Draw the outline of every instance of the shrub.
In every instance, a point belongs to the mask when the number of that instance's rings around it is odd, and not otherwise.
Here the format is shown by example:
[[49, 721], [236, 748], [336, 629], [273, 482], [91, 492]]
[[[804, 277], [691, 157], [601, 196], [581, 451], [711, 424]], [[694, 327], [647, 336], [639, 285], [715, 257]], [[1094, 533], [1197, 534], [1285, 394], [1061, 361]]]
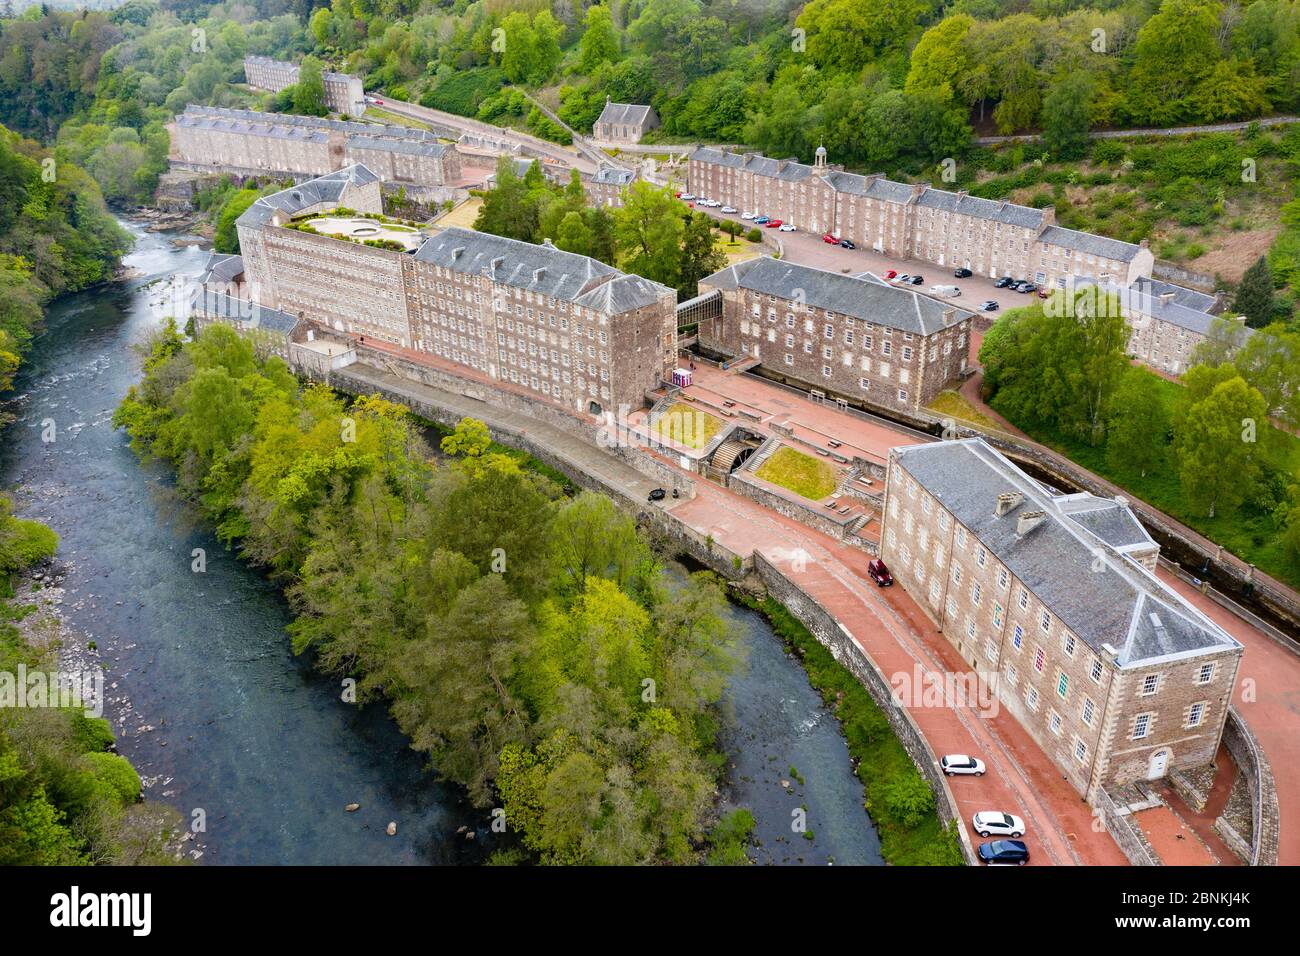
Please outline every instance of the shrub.
[[882, 789], [882, 795], [885, 806], [889, 813], [908, 827], [914, 827], [933, 812], [935, 807], [934, 795], [930, 787], [916, 771], [909, 773], [900, 773], [886, 783]]
[[83, 758], [89, 765], [91, 771], [96, 779], [109, 787], [123, 806], [134, 803], [140, 799], [142, 787], [139, 775], [125, 758], [117, 754], [97, 752], [86, 754]]
[[746, 235], [747, 240], [753, 243], [758, 243], [762, 241], [762, 231], [758, 228], [752, 228]]

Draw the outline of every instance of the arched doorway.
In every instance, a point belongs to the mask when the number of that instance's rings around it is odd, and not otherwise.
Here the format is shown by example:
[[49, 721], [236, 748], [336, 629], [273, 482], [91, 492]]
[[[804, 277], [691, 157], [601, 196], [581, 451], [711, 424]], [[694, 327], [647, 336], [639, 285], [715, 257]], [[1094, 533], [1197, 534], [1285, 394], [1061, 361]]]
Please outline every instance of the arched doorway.
[[1147, 779], [1152, 780], [1160, 779], [1164, 777], [1166, 772], [1170, 753], [1167, 749], [1161, 749], [1152, 753], [1149, 760], [1148, 775]]

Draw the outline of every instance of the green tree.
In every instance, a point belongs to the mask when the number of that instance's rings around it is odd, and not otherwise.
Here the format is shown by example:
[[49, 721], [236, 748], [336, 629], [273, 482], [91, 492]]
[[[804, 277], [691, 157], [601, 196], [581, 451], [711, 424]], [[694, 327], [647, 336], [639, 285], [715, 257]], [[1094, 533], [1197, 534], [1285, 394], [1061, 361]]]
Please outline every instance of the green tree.
[[618, 59], [620, 51], [619, 36], [613, 24], [612, 16], [608, 8], [602, 5], [594, 5], [588, 8], [585, 20], [585, 30], [579, 43], [578, 72], [590, 75], [603, 63], [613, 63]]
[[255, 189], [242, 189], [232, 195], [222, 207], [217, 217], [217, 223], [213, 240], [213, 250], [220, 253], [237, 254], [241, 251], [235, 221], [256, 201], [261, 193]]
[[1096, 82], [1090, 74], [1080, 69], [1066, 74], [1053, 83], [1043, 101], [1042, 114], [1043, 140], [1048, 149], [1056, 159], [1073, 160], [1081, 158], [1087, 152], [1092, 103], [1096, 93]]
[[1112, 398], [1107, 427], [1106, 456], [1112, 469], [1136, 471], [1143, 477], [1167, 461], [1169, 434], [1172, 422], [1171, 412], [1163, 400], [1160, 383], [1155, 375], [1141, 368], [1133, 367], [1125, 372]]
[[666, 188], [661, 188], [639, 179], [627, 190], [624, 205], [614, 212], [614, 236], [622, 265], [626, 270], [672, 287], [678, 286], [681, 275], [681, 251], [684, 226], [682, 214], [686, 207]]
[[1261, 473], [1262, 455], [1259, 431], [1268, 427], [1264, 399], [1237, 374], [1215, 384], [1206, 398], [1188, 404], [1175, 435], [1175, 446], [1184, 496], [1192, 507], [1210, 517], [1233, 515], [1249, 495]]
[[712, 218], [702, 213], [692, 213], [687, 217], [683, 233], [679, 282], [677, 288], [680, 297], [684, 299], [695, 296], [698, 291], [698, 281], [726, 266], [726, 256], [717, 246], [714, 235]]
[[324, 116], [328, 113], [325, 97], [325, 91], [322, 67], [318, 59], [308, 56], [300, 63], [298, 80], [294, 87], [292, 99], [293, 111], [299, 115]]
[[1246, 317], [1248, 325], [1253, 328], [1261, 328], [1272, 321], [1275, 300], [1272, 275], [1267, 260], [1261, 256], [1244, 273], [1234, 296], [1233, 307], [1235, 311]]

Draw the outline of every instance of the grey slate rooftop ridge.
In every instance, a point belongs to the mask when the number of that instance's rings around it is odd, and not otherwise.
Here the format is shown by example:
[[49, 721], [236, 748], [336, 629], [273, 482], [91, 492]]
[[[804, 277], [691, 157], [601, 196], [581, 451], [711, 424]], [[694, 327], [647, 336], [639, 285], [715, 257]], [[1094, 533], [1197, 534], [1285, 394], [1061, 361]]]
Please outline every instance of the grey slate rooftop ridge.
[[1003, 201], [998, 201], [926, 187], [917, 199], [917, 206], [936, 209], [959, 215], [963, 215], [1035, 230], [1042, 227], [1044, 220], [1043, 211]]
[[406, 127], [319, 118], [286, 113], [270, 113], [258, 111], [190, 104], [177, 117], [177, 124], [203, 128], [234, 129], [242, 131], [242, 127], [227, 125], [241, 123], [285, 128], [289, 127], [320, 131], [331, 131], [397, 140], [437, 143], [438, 137], [430, 131]]
[[236, 223], [247, 226], [262, 224], [270, 220], [278, 209], [290, 216], [312, 206], [339, 201], [348, 185], [366, 185], [378, 181], [378, 177], [363, 164], [354, 164], [256, 200], [239, 218]]
[[[890, 286], [873, 277], [865, 278], [830, 272], [765, 256], [734, 264], [700, 281], [716, 288], [740, 288], [789, 299], [796, 298], [795, 290], [802, 290], [802, 299], [809, 306], [907, 332], [924, 335], [939, 331], [972, 316], [970, 312], [956, 308], [915, 292]], [[952, 320], [945, 321], [944, 313], [953, 312]]]
[[287, 336], [299, 321], [297, 317], [281, 310], [268, 307], [224, 293], [197, 288], [192, 301], [193, 308], [206, 314], [242, 324], [247, 328], [259, 328]]
[[[1079, 496], [1053, 496], [980, 438], [900, 447], [891, 452], [904, 468], [1045, 604], [1051, 615], [1101, 656], [1113, 657], [1120, 666], [1133, 666], [1171, 657], [1223, 651], [1240, 646], [1234, 639], [1107, 540], [1110, 536], [1122, 541], [1137, 538], [1115, 514], [1078, 514]], [[1025, 500], [1001, 518], [994, 513], [999, 494], [1022, 493]], [[1022, 536], [1017, 534], [1018, 516], [1037, 509], [1046, 513], [1046, 518]], [[1111, 512], [1125, 507], [1112, 502]]]
[[601, 184], [623, 186], [629, 185], [635, 178], [636, 174], [634, 170], [610, 166], [601, 166], [593, 178], [594, 182]]
[[539, 245], [458, 227], [450, 227], [425, 241], [415, 253], [415, 258], [458, 272], [477, 275], [489, 272], [498, 283], [571, 302], [580, 306], [614, 314], [650, 305], [673, 290], [638, 276], [628, 275], [593, 258], [564, 251], [547, 244]]
[[1138, 253], [1141, 247], [1135, 244], [1059, 226], [1052, 225], [1045, 228], [1040, 235], [1040, 241], [1075, 251], [1124, 262], [1131, 261]]
[[222, 254], [215, 252], [210, 252], [209, 257], [200, 276], [200, 285], [212, 282], [230, 283], [244, 273], [244, 269], [241, 255]]
[[364, 149], [424, 156], [437, 158], [445, 155], [450, 148], [444, 144], [433, 142], [414, 142], [402, 140], [391, 140], [357, 134], [349, 137], [347, 141], [348, 148]]
[[[1140, 280], [1127, 287], [1087, 280], [1077, 280], [1074, 285], [1076, 289], [1095, 284], [1104, 292], [1115, 296], [1125, 314], [1152, 317], [1203, 336], [1209, 336], [1220, 316], [1182, 303], [1212, 301], [1213, 297], [1165, 282], [1154, 284]], [[1255, 331], [1240, 323], [1235, 330], [1239, 345]], [[1166, 301], [1153, 290], [1159, 288], [1174, 296]]]
[[622, 104], [607, 101], [602, 112], [595, 122], [600, 123], [640, 125], [646, 121], [650, 110], [649, 105]]

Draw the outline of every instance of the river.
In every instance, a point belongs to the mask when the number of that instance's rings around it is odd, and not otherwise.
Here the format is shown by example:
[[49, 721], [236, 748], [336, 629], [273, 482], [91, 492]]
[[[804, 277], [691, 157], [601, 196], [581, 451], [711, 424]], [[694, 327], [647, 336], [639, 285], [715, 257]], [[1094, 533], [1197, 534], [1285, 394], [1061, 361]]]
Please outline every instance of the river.
[[[207, 254], [123, 222], [138, 240], [126, 262], [140, 277], [56, 301], [6, 403], [16, 422], [0, 434], [0, 487], [14, 490], [19, 513], [48, 522], [61, 536], [60, 558], [68, 567], [62, 608], [67, 624], [93, 642], [107, 672], [107, 714], [118, 733], [119, 747], [146, 779], [148, 796], [176, 807], [188, 821], [199, 811], [207, 826], [186, 849], [204, 864], [435, 864], [479, 862], [489, 821], [465, 802], [458, 788], [438, 783], [379, 705], [360, 710], [340, 700], [340, 687], [291, 654], [284, 630], [289, 612], [276, 586], [224, 549], [174, 496], [166, 467], [140, 462], [110, 422], [115, 406], [140, 375], [140, 357], [133, 350], [162, 319], [160, 282], [175, 274], [197, 274]], [[759, 820], [754, 858], [763, 863], [880, 863], [878, 840], [862, 807], [863, 796], [837, 725], [761, 616], [739, 606], [731, 610], [750, 645], [750, 667], [732, 681], [727, 703], [735, 718], [724, 736], [732, 764], [723, 797], [725, 806], [748, 806]], [[805, 804], [812, 841], [791, 831], [791, 810]], [[206, 571], [192, 571], [192, 552], [206, 552]]]

